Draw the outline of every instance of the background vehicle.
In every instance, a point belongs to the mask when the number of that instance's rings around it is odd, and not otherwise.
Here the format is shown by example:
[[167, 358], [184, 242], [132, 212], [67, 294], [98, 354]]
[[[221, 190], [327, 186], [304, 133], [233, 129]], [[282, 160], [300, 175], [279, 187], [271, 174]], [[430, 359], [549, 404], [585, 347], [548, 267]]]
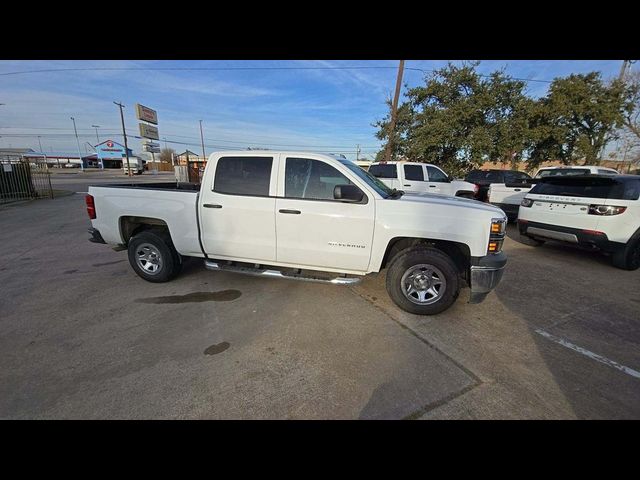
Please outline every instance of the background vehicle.
[[415, 314], [436, 314], [448, 308], [456, 299], [463, 281], [471, 286], [471, 303], [481, 302], [500, 280], [507, 259], [502, 249], [506, 219], [502, 211], [490, 205], [456, 197], [406, 195], [390, 188], [349, 160], [333, 156], [298, 152], [253, 151], [218, 152], [209, 157], [200, 186], [169, 183], [126, 184], [90, 186], [86, 201], [91, 223], [91, 241], [127, 248], [130, 264], [139, 276], [151, 282], [167, 282], [179, 273], [183, 256], [204, 257], [206, 268], [256, 275], [340, 284], [357, 283], [363, 275], [387, 268], [387, 292], [400, 308]]
[[493, 184], [506, 184], [523, 186], [528, 184], [527, 188], [530, 188], [530, 184], [531, 176], [526, 173], [514, 170], [503, 170], [497, 169], [483, 170], [478, 169], [470, 171], [466, 176], [465, 181], [478, 185], [478, 189], [475, 198], [481, 201], [487, 201], [489, 186]]
[[590, 166], [586, 165], [580, 166], [575, 165], [573, 166], [547, 167], [539, 169], [534, 177], [536, 179], [544, 178], [548, 176], [586, 175], [592, 174], [607, 175], [617, 175], [618, 173], [616, 170], [611, 168], [598, 166]]
[[[142, 174], [144, 170], [145, 163], [140, 157], [134, 156], [129, 156], [129, 166], [133, 174]], [[123, 172], [128, 175], [128, 170], [127, 161], [126, 157], [123, 157], [122, 164], [123, 162]]]
[[378, 178], [388, 186], [409, 193], [433, 193], [470, 198], [474, 198], [477, 189], [476, 185], [460, 180], [453, 180], [442, 170], [438, 167], [430, 164], [399, 161], [401, 162], [374, 162], [368, 169], [369, 173]]
[[620, 268], [631, 270], [640, 268], [640, 176], [616, 175], [576, 175], [554, 176], [540, 179], [523, 200], [519, 211], [518, 224], [520, 233], [534, 240], [540, 245], [549, 239], [562, 241], [590, 248], [597, 248], [603, 251], [612, 253], [613, 264]]

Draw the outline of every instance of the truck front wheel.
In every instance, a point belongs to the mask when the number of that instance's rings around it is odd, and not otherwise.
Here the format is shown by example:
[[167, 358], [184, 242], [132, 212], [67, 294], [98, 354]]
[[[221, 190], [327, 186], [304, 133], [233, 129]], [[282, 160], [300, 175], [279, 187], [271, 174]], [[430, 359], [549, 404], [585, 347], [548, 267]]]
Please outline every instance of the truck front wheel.
[[130, 264], [134, 271], [143, 279], [155, 283], [166, 282], [174, 278], [179, 272], [181, 268], [181, 261], [180, 256], [172, 244], [169, 233], [147, 230], [137, 234], [130, 239], [128, 247], [128, 256]]
[[399, 252], [392, 260], [387, 271], [386, 286], [389, 296], [400, 308], [410, 313], [421, 315], [432, 315], [440, 313], [449, 308], [459, 296], [460, 284], [458, 271], [454, 262], [448, 255], [438, 249], [419, 246], [414, 246]]

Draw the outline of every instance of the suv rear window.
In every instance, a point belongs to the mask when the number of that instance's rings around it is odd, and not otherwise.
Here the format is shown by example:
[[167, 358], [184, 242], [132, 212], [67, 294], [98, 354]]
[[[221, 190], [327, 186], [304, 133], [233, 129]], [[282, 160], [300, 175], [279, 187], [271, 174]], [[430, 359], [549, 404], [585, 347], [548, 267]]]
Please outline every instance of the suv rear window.
[[216, 168], [214, 183], [214, 191], [221, 193], [239, 195], [268, 196], [273, 158], [271, 157], [223, 157], [218, 160]]
[[535, 194], [610, 199], [637, 200], [640, 196], [640, 178], [616, 178], [565, 176], [566, 177], [557, 176], [536, 184], [528, 193]]
[[522, 172], [509, 171], [504, 173], [504, 179], [505, 183], [525, 183], [529, 180], [531, 180], [531, 176], [526, 173]]
[[374, 176], [378, 178], [384, 178], [397, 179], [397, 171], [396, 164], [379, 164], [370, 166], [368, 171]]
[[559, 168], [557, 169], [543, 170], [538, 173], [535, 178], [542, 178], [550, 176], [568, 176], [587, 175], [591, 173], [590, 169], [568, 168]]

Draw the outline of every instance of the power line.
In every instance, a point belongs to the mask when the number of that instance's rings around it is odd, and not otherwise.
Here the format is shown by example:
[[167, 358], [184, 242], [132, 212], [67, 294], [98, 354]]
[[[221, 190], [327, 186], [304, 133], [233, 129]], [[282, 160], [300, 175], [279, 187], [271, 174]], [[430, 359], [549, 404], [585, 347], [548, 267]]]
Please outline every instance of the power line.
[[[397, 67], [389, 66], [335, 66], [313, 67], [286, 67], [282, 66], [278, 67], [272, 67], [87, 67], [28, 70], [0, 73], [0, 76], [4, 76], [37, 73], [72, 72], [87, 71], [224, 71], [279, 70], [353, 70], [386, 69], [394, 69]], [[515, 77], [510, 77], [511, 79], [528, 82], [553, 83], [551, 80], [531, 79]], [[425, 69], [414, 67], [406, 67], [405, 70], [412, 71], [418, 71], [424, 73], [432, 73], [438, 71], [434, 69]], [[490, 78], [492, 75], [482, 74], [478, 76]]]

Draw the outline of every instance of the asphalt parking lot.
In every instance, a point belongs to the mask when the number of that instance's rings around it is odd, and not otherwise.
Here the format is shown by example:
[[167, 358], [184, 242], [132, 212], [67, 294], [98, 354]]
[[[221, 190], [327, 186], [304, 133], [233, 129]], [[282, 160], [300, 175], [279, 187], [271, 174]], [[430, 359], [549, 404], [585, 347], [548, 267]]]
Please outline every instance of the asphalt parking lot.
[[[513, 419], [616, 419], [640, 417], [640, 273], [614, 269], [605, 256], [550, 242], [541, 248], [525, 244], [511, 224], [504, 247], [510, 260], [501, 284], [481, 305], [467, 305], [468, 289], [463, 290], [456, 304], [443, 314], [423, 318], [399, 310], [386, 295], [383, 272], [351, 288], [206, 271], [199, 260], [190, 260], [177, 280], [163, 284], [144, 283], [129, 267], [126, 254], [87, 241], [89, 223], [82, 194], [0, 207], [0, 418], [266, 418]], [[83, 193], [89, 184], [124, 180], [122, 174], [56, 174], [53, 187]], [[134, 181], [170, 180], [173, 176], [145, 174]]]

